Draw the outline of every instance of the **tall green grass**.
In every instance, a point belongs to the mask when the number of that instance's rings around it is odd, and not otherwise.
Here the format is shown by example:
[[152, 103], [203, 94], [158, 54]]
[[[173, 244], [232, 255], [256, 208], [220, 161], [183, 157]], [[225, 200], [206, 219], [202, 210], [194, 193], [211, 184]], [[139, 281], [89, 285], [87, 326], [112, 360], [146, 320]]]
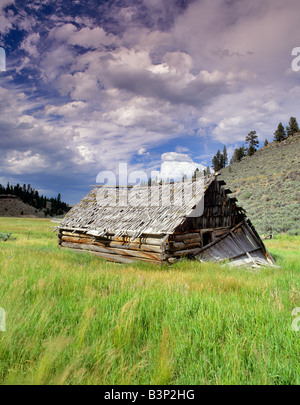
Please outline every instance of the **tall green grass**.
[[143, 263], [128, 265], [112, 264], [90, 255], [58, 249], [52, 222], [45, 220], [0, 218], [0, 232], [13, 232], [17, 239], [0, 243], [0, 306], [6, 310], [6, 332], [0, 332], [0, 384], [299, 384], [299, 333], [292, 330], [292, 309], [300, 306], [299, 279], [299, 237], [282, 236], [268, 242], [268, 248], [280, 267], [257, 270], [235, 269], [217, 264], [184, 261], [170, 267], [160, 267]]

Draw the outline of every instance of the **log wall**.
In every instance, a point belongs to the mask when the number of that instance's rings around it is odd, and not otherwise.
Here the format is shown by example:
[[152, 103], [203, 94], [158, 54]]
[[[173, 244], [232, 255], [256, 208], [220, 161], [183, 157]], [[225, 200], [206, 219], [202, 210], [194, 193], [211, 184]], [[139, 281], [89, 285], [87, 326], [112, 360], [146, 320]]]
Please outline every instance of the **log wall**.
[[176, 228], [175, 233], [198, 232], [205, 229], [225, 228], [234, 226], [240, 222], [245, 216], [241, 208], [237, 207], [235, 198], [231, 198], [227, 191], [221, 186], [222, 182], [213, 181], [205, 192], [204, 203], [204, 209], [202, 217], [188, 218], [183, 224]]
[[138, 260], [160, 263], [163, 260], [162, 253], [161, 239], [157, 237], [144, 237], [136, 239], [134, 242], [131, 242], [129, 237], [116, 237], [112, 236], [104, 237], [97, 237], [88, 235], [82, 231], [73, 232], [60, 229], [58, 236], [58, 243], [63, 248], [75, 249], [77, 251], [87, 251], [115, 262], [129, 263]]
[[69, 229], [60, 229], [58, 237], [59, 245], [63, 248], [73, 249], [77, 251], [88, 251], [96, 255], [106, 258], [107, 260], [125, 263], [129, 263], [138, 260], [149, 262], [160, 263], [167, 261], [171, 262], [175, 261], [181, 257], [197, 254], [203, 246], [203, 233], [207, 232], [211, 232], [213, 240], [224, 234], [232, 227], [239, 223], [245, 216], [241, 209], [236, 206], [235, 201], [228, 196], [230, 190], [224, 190], [221, 183], [214, 181], [205, 192], [204, 211], [202, 216], [193, 218], [187, 218], [182, 225], [176, 228], [172, 235], [144, 235], [132, 241], [129, 236], [117, 237], [113, 235], [99, 236], [92, 235], [88, 232], [82, 229], [75, 230]]

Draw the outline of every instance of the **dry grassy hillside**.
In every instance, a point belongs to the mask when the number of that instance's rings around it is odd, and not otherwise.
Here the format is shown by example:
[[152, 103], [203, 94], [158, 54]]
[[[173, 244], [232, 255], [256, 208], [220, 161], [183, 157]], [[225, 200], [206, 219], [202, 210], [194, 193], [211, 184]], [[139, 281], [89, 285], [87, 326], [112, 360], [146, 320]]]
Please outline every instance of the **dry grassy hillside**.
[[299, 208], [300, 196], [300, 132], [282, 142], [273, 142], [260, 149], [252, 157], [246, 157], [240, 161], [222, 169], [220, 177], [226, 181], [241, 205], [245, 208], [249, 217], [260, 233], [268, 233], [271, 228], [274, 233], [287, 232], [291, 234], [300, 234], [300, 228], [299, 222], [300, 212]]
[[19, 217], [23, 216], [32, 217], [44, 217], [44, 212], [36, 209], [34, 207], [30, 206], [19, 199], [14, 197], [15, 196], [8, 197], [0, 196], [0, 217]]

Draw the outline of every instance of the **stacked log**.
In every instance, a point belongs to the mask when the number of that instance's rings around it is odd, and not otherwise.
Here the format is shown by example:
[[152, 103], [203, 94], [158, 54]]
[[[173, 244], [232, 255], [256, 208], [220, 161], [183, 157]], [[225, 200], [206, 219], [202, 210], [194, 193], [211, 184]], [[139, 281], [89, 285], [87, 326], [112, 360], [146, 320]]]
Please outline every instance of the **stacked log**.
[[196, 254], [198, 250], [201, 246], [201, 236], [199, 232], [193, 232], [195, 233], [177, 234], [171, 235], [168, 242], [166, 246], [166, 253], [167, 251], [166, 258], [168, 259], [172, 257], [181, 257], [186, 256], [190, 254]]
[[170, 261], [189, 255], [196, 255], [202, 247], [202, 232], [212, 232], [212, 239], [222, 236], [228, 227], [229, 228], [240, 222], [245, 217], [245, 213], [240, 208], [236, 206], [236, 199], [229, 197], [230, 193], [230, 189], [223, 189], [224, 182], [218, 181], [213, 181], [208, 187], [205, 192], [204, 199], [204, 210], [202, 215], [198, 217], [187, 217], [182, 223], [173, 230], [171, 235], [162, 234], [148, 235], [143, 235], [132, 242], [131, 238], [135, 231], [129, 236], [116, 237], [112, 234], [104, 236], [93, 230], [74, 228], [64, 228], [59, 230], [59, 245], [64, 248], [73, 249], [77, 251], [87, 251], [110, 260], [118, 262], [127, 263], [138, 260], [157, 263], [161, 263], [165, 261]]
[[196, 254], [201, 246], [201, 236], [199, 232], [187, 234], [179, 234], [171, 235], [169, 240], [162, 244], [162, 236], [158, 237], [145, 237], [137, 238], [135, 241], [131, 242], [129, 237], [116, 237], [112, 235], [104, 237], [97, 237], [88, 235], [82, 232], [72, 232], [65, 230], [60, 230], [58, 237], [58, 242], [61, 247], [71, 249], [77, 251], [87, 251], [96, 255], [101, 256], [109, 260], [124, 263], [129, 263], [138, 260], [157, 263], [161, 263], [172, 258], [178, 258], [186, 256], [190, 254]]
[[116, 237], [112, 236], [102, 237], [96, 237], [88, 235], [82, 232], [72, 232], [64, 230], [60, 230], [58, 237], [58, 242], [61, 247], [71, 249], [78, 251], [87, 251], [112, 261], [128, 263], [138, 260], [160, 263], [162, 260], [162, 254], [161, 239], [159, 238], [148, 237], [139, 238], [132, 243], [128, 237]]

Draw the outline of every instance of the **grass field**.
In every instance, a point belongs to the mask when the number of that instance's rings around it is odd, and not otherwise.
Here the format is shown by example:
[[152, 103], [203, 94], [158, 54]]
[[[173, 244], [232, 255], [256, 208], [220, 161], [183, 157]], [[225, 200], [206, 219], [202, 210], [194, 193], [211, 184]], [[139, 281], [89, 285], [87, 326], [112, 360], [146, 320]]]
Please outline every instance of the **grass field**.
[[121, 265], [108, 263], [87, 253], [82, 254], [58, 249], [52, 222], [46, 219], [0, 218], [0, 232], [12, 232], [18, 239], [0, 242], [0, 306], [6, 311], [6, 332], [0, 332], [0, 384], [296, 384], [300, 384], [299, 346], [300, 332], [292, 330], [292, 310], [300, 305], [300, 237], [280, 235], [266, 245], [280, 267], [258, 270], [236, 269], [214, 264], [185, 261], [168, 268], [147, 264]]

